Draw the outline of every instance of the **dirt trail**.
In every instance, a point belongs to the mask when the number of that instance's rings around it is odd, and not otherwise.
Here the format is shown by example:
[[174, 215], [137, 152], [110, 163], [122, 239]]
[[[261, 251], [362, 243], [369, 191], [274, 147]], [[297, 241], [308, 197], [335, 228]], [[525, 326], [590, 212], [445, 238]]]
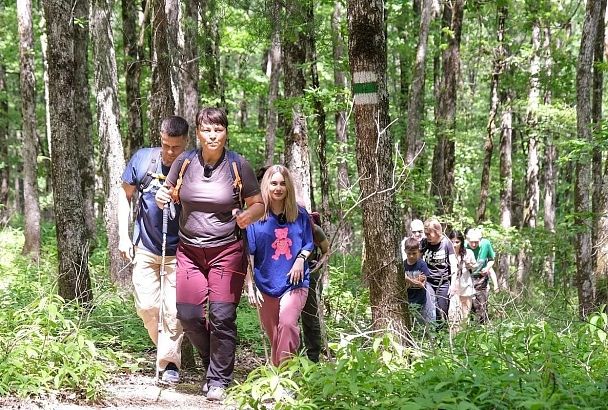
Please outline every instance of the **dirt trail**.
[[97, 405], [79, 404], [69, 398], [59, 399], [55, 397], [38, 398], [27, 400], [20, 400], [13, 398], [0, 398], [0, 408], [5, 409], [34, 410], [89, 410], [110, 409], [133, 410], [139, 409], [154, 410], [178, 409], [183, 410], [218, 409], [233, 409], [234, 406], [215, 402], [207, 401], [200, 391], [201, 385], [200, 380], [188, 377], [175, 387], [160, 387], [154, 383], [154, 378], [147, 375], [137, 374], [124, 375], [111, 382], [106, 386], [107, 394], [103, 402]]

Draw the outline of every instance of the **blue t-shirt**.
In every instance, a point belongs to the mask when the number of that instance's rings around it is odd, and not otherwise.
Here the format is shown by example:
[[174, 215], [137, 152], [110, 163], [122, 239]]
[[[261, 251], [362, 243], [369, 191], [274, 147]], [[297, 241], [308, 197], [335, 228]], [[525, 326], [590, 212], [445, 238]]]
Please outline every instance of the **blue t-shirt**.
[[[158, 255], [162, 255], [162, 226], [163, 212], [155, 203], [155, 194], [163, 182], [154, 177], [143, 191], [139, 193], [138, 212], [133, 231], [133, 242], [136, 246], [144, 248], [148, 251]], [[156, 169], [153, 173], [168, 175], [169, 167], [163, 166], [159, 148], [144, 148], [139, 150], [132, 156], [122, 175], [122, 179], [124, 183], [135, 186], [139, 192], [139, 185], [145, 177], [151, 161], [156, 160]], [[178, 242], [178, 235], [179, 227], [178, 223], [180, 207], [176, 205], [176, 217], [168, 222], [167, 230], [166, 255], [171, 256], [175, 255]]]
[[[404, 271], [405, 275], [413, 279], [417, 280], [420, 274], [426, 275], [426, 277], [430, 276], [430, 272], [426, 263], [422, 259], [418, 259], [418, 261], [413, 265], [409, 265], [406, 260], [403, 261]], [[426, 292], [425, 288], [407, 288], [408, 298], [408, 302], [411, 304], [417, 304], [423, 306], [426, 301]]]
[[249, 253], [254, 256], [254, 278], [256, 285], [260, 291], [272, 297], [280, 297], [287, 292], [295, 288], [309, 287], [309, 269], [308, 262], [304, 261], [304, 278], [301, 283], [290, 285], [288, 274], [301, 250], [313, 251], [314, 246], [312, 232], [309, 216], [306, 210], [300, 207], [297, 219], [293, 222], [281, 224], [277, 216], [271, 213], [265, 221], [258, 221], [247, 228], [247, 234]]

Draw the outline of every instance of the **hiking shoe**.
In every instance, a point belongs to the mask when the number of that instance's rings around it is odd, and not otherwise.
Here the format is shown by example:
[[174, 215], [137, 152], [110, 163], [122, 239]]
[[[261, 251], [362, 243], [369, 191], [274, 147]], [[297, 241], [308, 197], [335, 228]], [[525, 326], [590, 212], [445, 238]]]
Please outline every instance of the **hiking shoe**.
[[205, 382], [202, 386], [202, 394], [206, 396], [209, 391], [209, 387], [208, 382]]
[[179, 372], [175, 370], [168, 369], [163, 372], [161, 380], [165, 383], [172, 384], [178, 384], [180, 379]]
[[214, 401], [220, 401], [224, 399], [225, 397], [225, 390], [223, 387], [219, 386], [210, 386], [206, 396], [207, 400]]

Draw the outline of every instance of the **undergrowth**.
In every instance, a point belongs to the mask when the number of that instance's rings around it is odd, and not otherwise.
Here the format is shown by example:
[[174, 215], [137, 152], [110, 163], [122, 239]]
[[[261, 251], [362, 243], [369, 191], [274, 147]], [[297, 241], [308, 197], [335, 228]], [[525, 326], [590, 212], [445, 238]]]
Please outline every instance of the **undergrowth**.
[[91, 272], [94, 298], [92, 306], [85, 308], [77, 305], [73, 302], [66, 302], [56, 295], [56, 249], [54, 228], [46, 224], [42, 230], [42, 245], [40, 262], [35, 264], [20, 255], [23, 235], [19, 227], [5, 227], [0, 233], [0, 253], [4, 255], [0, 264], [0, 395], [15, 395], [23, 397], [47, 394], [70, 396], [95, 401], [102, 397], [104, 384], [113, 372], [119, 369], [135, 370], [138, 362], [128, 353], [121, 353], [117, 347], [131, 346], [131, 352], [143, 344], [144, 334], [134, 333], [129, 336], [128, 332], [143, 327], [130, 325], [137, 318], [131, 308], [109, 283], [102, 261], [106, 247], [100, 246], [91, 256]]

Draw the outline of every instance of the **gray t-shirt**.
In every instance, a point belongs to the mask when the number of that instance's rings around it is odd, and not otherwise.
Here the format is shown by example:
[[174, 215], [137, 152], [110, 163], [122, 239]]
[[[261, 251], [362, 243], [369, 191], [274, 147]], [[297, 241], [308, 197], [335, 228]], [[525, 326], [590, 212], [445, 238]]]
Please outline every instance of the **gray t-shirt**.
[[[179, 233], [180, 239], [186, 244], [198, 247], [215, 247], [225, 245], [233, 242], [237, 239], [235, 235], [236, 220], [232, 215], [232, 210], [240, 208], [238, 190], [233, 187], [233, 181], [227, 151], [219, 164], [215, 167], [209, 177], [204, 177], [204, 167], [202, 157], [199, 150], [185, 171], [180, 192], [180, 200], [182, 208], [179, 223], [180, 228]], [[259, 185], [253, 170], [249, 163], [240, 155], [234, 155], [240, 163], [239, 172], [243, 183], [242, 194], [243, 199], [260, 193]], [[166, 182], [171, 186], [175, 186], [184, 161], [192, 153], [189, 151], [182, 154], [175, 160], [167, 177]]]

